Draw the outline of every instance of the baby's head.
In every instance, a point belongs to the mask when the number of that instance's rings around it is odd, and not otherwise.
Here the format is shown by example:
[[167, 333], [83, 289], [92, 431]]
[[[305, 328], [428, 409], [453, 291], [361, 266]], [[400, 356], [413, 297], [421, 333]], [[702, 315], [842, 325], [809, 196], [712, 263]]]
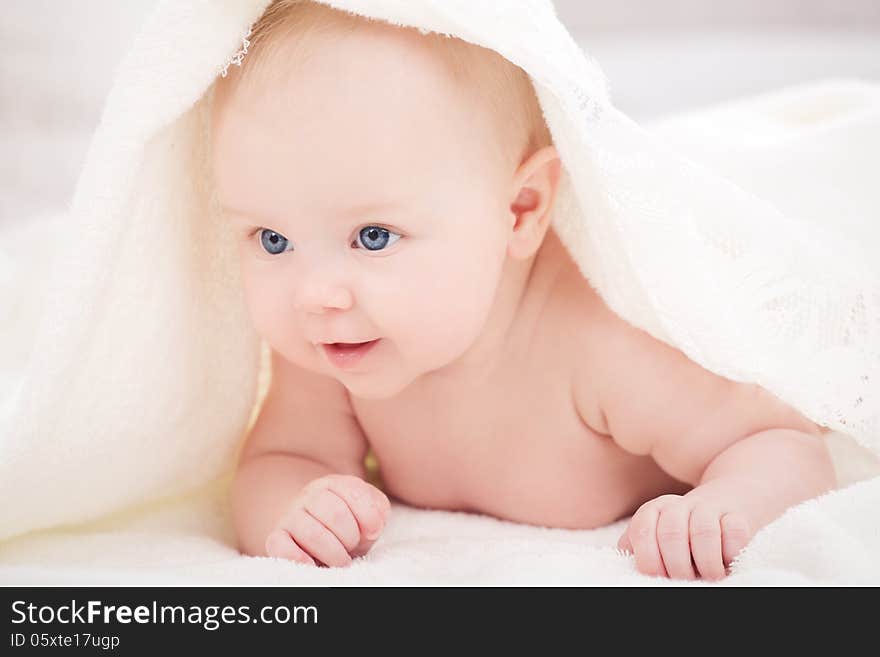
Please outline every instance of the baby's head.
[[[357, 397], [391, 397], [421, 375], [453, 364], [478, 340], [490, 320], [503, 280], [528, 266], [544, 240], [561, 167], [528, 76], [494, 51], [451, 38], [354, 16], [311, 2], [280, 0], [272, 4], [252, 31], [250, 47], [241, 67], [231, 66], [227, 77], [218, 79], [214, 96], [212, 155], [217, 193], [238, 243], [245, 298], [256, 330], [274, 350], [295, 364], [336, 377]], [[356, 367], [341, 370], [327, 361], [321, 342], [365, 342], [382, 338]]]

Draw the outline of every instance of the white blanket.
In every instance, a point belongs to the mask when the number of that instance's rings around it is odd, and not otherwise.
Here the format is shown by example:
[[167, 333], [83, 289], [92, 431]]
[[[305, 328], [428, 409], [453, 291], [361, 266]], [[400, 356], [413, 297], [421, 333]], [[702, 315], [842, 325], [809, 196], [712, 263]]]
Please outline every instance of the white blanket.
[[[594, 530], [578, 531], [532, 527], [467, 513], [422, 510], [394, 503], [387, 527], [369, 553], [346, 568], [318, 568], [279, 559], [241, 556], [235, 548], [226, 493], [230, 477], [222, 478], [188, 495], [128, 510], [92, 523], [26, 535], [0, 544], [0, 583], [10, 585], [444, 585], [606, 585], [639, 586], [880, 585], [880, 533], [877, 529], [875, 504], [880, 497], [880, 478], [862, 481], [796, 507], [760, 531], [735, 562], [730, 576], [719, 582], [679, 581], [643, 576], [635, 570], [633, 557], [621, 554], [615, 547], [626, 520]], [[835, 449], [844, 477], [855, 478], [880, 473], [876, 463], [870, 473], [856, 444], [837, 438]]]
[[[249, 324], [237, 283], [234, 248], [209, 227], [217, 221], [206, 171], [205, 119], [212, 83], [268, 0], [231, 0], [221, 3], [175, 0], [159, 4], [121, 65], [68, 215], [58, 218], [47, 238], [20, 227], [0, 244], [0, 355], [0, 498], [0, 582], [196, 581], [574, 583], [642, 583], [630, 560], [611, 550], [623, 524], [590, 532], [541, 529], [472, 516], [395, 507], [389, 528], [368, 556], [348, 571], [313, 571], [292, 564], [236, 556], [223, 494], [258, 394], [260, 343]], [[500, 3], [483, 0], [328, 0], [328, 4], [399, 23], [451, 33], [501, 53], [530, 73], [565, 168], [554, 224], [582, 271], [615, 311], [718, 374], [761, 384], [820, 424], [851, 434], [863, 447], [880, 451], [880, 290], [877, 155], [880, 151], [880, 85], [836, 79], [694, 112], [643, 129], [613, 108], [602, 71], [578, 47], [543, 0]], [[800, 505], [761, 532], [737, 563], [732, 583], [877, 582], [879, 478]], [[849, 473], [877, 474], [875, 458], [845, 441], [839, 455]]]

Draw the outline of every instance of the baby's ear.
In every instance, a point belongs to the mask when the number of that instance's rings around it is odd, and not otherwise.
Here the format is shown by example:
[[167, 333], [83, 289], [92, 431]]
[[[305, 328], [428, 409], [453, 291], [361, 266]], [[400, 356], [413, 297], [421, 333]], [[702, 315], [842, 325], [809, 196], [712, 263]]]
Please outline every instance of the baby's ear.
[[510, 237], [508, 251], [512, 258], [525, 259], [534, 254], [540, 246], [551, 221], [551, 212], [556, 195], [561, 171], [561, 162], [556, 148], [551, 145], [540, 149], [523, 162], [514, 174], [510, 210], [514, 218], [513, 231]]

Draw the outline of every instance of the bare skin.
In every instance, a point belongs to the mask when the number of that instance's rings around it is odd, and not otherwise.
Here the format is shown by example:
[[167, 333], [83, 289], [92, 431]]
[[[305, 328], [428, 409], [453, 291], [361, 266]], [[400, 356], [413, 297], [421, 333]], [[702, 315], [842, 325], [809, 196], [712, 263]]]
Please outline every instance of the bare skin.
[[[411, 36], [380, 26], [331, 43], [273, 87], [244, 95], [218, 89], [214, 127], [214, 167], [219, 195], [239, 240], [243, 288], [254, 325], [273, 350], [273, 377], [269, 394], [242, 453], [232, 493], [233, 514], [242, 552], [341, 567], [371, 549], [391, 510], [386, 494], [365, 481], [364, 457], [371, 446], [379, 461], [387, 493], [402, 502], [426, 508], [464, 510], [535, 525], [589, 529], [633, 514], [618, 546], [633, 553], [640, 573], [680, 578], [718, 579], [754, 533], [792, 505], [835, 487], [834, 471], [819, 428], [758, 387], [733, 383], [704, 370], [676, 350], [639, 331], [611, 312], [587, 283], [551, 226], [561, 164], [553, 146], [505, 160], [498, 149], [487, 149], [492, 117], [450, 83], [441, 67]], [[367, 341], [381, 339], [354, 368], [342, 369], [330, 362], [323, 343]], [[362, 240], [368, 227], [393, 238], [373, 250]]]
[[640, 504], [662, 493], [686, 491], [691, 487], [671, 478], [649, 457], [629, 454], [609, 438], [592, 430], [580, 416], [572, 393], [577, 369], [572, 354], [582, 349], [590, 326], [577, 324], [590, 313], [596, 298], [553, 231], [549, 232], [534, 264], [533, 272], [503, 346], [491, 361], [450, 372], [442, 371], [425, 376], [393, 398], [378, 400], [352, 398], [352, 408], [381, 465], [386, 490], [398, 499], [418, 506], [480, 512], [515, 521], [544, 526], [578, 528], [595, 528], [633, 513]]

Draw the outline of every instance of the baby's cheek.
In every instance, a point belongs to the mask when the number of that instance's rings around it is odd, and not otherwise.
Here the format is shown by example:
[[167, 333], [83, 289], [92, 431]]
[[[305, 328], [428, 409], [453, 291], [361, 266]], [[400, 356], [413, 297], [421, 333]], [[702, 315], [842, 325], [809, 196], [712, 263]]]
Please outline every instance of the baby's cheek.
[[468, 349], [480, 335], [491, 307], [492, 292], [476, 281], [462, 277], [450, 276], [436, 277], [429, 283], [425, 284], [425, 291], [413, 300], [408, 312], [400, 318], [408, 327], [408, 333], [422, 349], [433, 368], [445, 365]]
[[273, 293], [264, 286], [245, 286], [245, 299], [251, 322], [256, 332], [262, 337], [271, 343], [277, 344], [279, 339], [286, 335], [289, 340], [293, 336], [293, 332], [290, 326], [284, 325], [291, 320], [285, 317], [285, 308], [289, 307], [289, 304], [284, 304], [277, 293]]

